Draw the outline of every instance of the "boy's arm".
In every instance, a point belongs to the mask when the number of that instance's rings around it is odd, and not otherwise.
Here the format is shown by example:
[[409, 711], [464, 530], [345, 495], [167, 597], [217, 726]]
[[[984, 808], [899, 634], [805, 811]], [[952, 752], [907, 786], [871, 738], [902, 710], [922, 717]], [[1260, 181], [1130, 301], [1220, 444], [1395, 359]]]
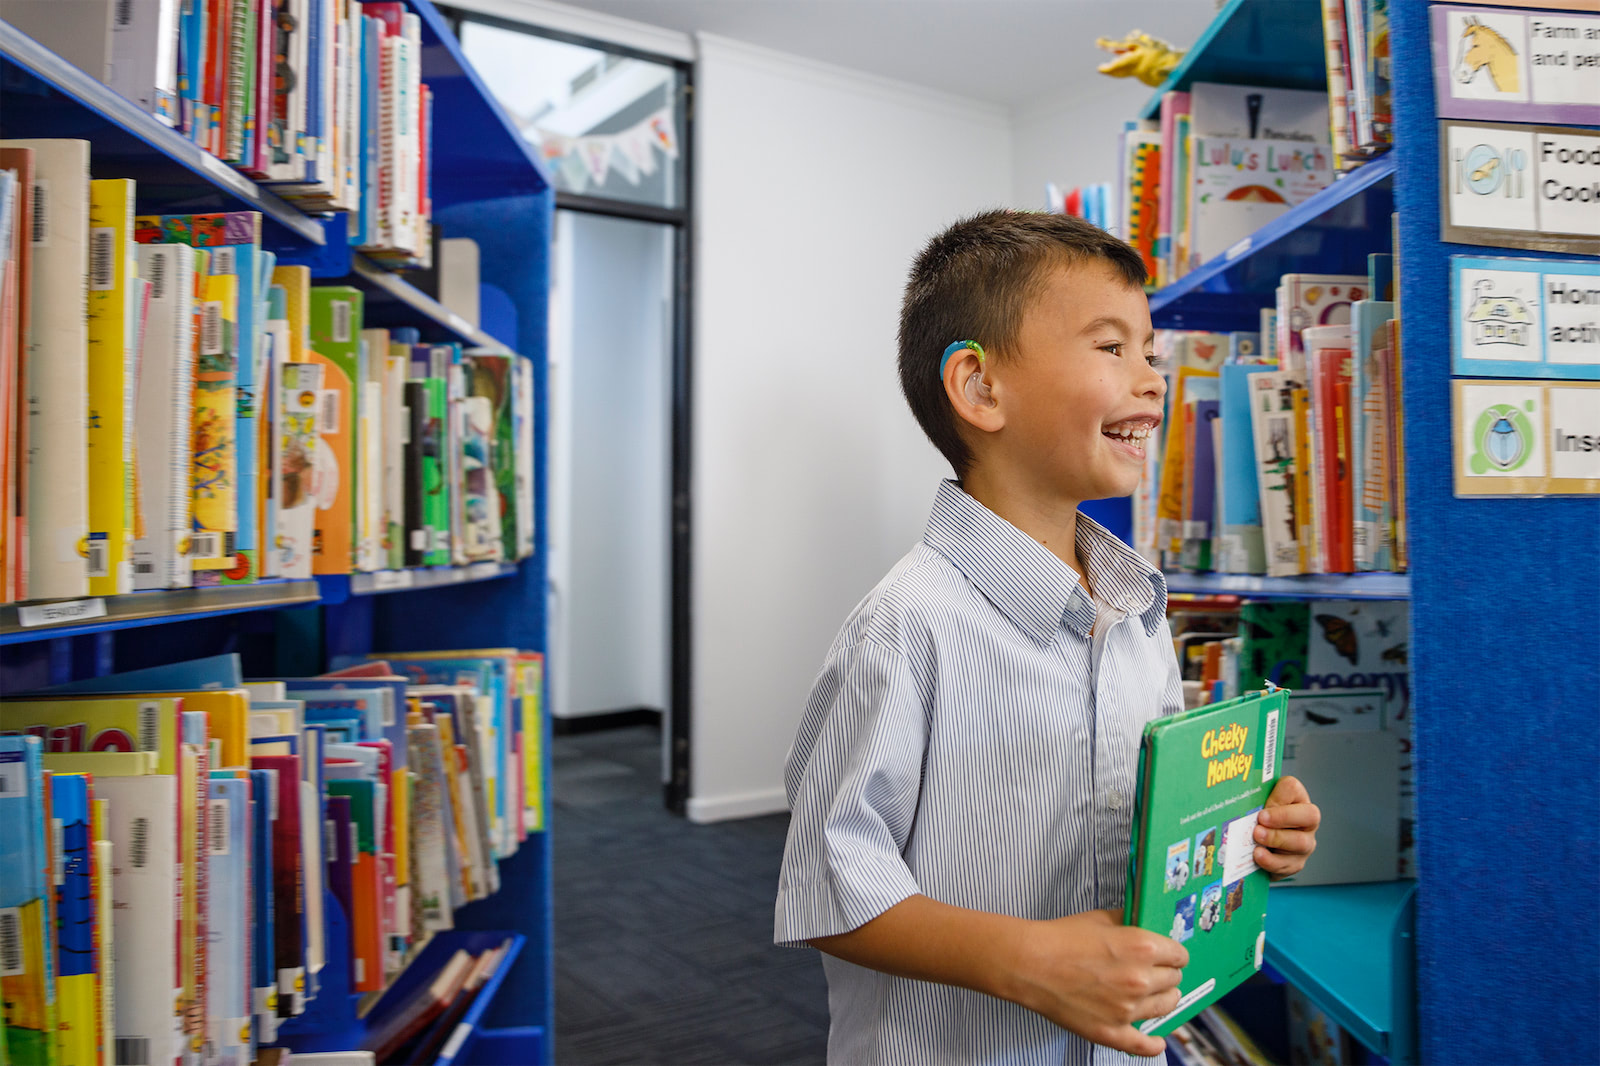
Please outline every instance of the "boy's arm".
[[1164, 1040], [1139, 1033], [1130, 1023], [1143, 1018], [1160, 1017], [1176, 1008], [1182, 967], [1189, 961], [1186, 949], [1171, 939], [1122, 923], [1120, 911], [1096, 910], [1049, 921], [1035, 921], [960, 908], [916, 894], [848, 933], [811, 939], [812, 946], [851, 963], [897, 976], [963, 987], [1014, 1002], [1091, 1041], [1136, 1055], [1153, 1056], [1164, 1050]]

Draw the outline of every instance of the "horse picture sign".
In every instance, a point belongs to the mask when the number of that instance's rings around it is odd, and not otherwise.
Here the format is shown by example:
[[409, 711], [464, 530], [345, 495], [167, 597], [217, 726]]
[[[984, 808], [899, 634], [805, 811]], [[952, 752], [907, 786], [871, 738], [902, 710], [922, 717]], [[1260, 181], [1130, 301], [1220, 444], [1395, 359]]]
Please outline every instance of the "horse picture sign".
[[1548, 11], [1519, 11], [1445, 4], [1431, 7], [1433, 60], [1439, 117], [1588, 125], [1600, 125], [1600, 16]]

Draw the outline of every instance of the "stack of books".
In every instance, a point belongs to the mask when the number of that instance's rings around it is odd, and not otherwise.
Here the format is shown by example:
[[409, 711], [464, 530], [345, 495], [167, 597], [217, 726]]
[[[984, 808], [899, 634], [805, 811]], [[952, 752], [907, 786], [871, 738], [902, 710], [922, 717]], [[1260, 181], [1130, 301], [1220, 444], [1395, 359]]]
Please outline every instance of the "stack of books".
[[18, 0], [7, 5], [5, 20], [185, 135], [219, 159], [309, 210], [349, 212], [349, 244], [390, 265], [426, 265], [430, 253], [432, 92], [421, 80], [421, 21], [397, 0], [145, 0], [139, 3], [62, 3], [57, 0]]
[[1341, 170], [1349, 170], [1393, 147], [1392, 79], [1388, 12], [1390, 0], [1321, 0], [1328, 81], [1332, 143]]
[[1133, 506], [1134, 545], [1154, 563], [1169, 569], [1267, 575], [1336, 574], [1407, 569], [1407, 546], [1397, 321], [1392, 300], [1373, 297], [1392, 294], [1392, 256], [1374, 254], [1367, 275], [1284, 275], [1274, 308], [1262, 311], [1261, 331], [1225, 334], [1159, 331], [1156, 344], [1168, 382], [1166, 419], [1147, 445], [1146, 469]]
[[533, 371], [529, 361], [509, 354], [419, 342], [417, 330], [364, 329], [362, 292], [350, 287], [312, 285], [309, 267], [280, 265], [261, 243], [262, 216], [254, 212], [136, 217], [133, 180], [90, 180], [88, 142], [47, 139], [0, 142], [0, 515], [0, 602], [58, 599], [424, 566], [517, 561], [533, 551]]
[[543, 826], [541, 659], [535, 654], [495, 650], [408, 653], [365, 661], [316, 678], [245, 681], [233, 655], [103, 677], [0, 701], [0, 860], [9, 872], [0, 911], [0, 950], [4, 951], [5, 1033], [11, 1061], [64, 1066], [248, 1063], [321, 994], [382, 992], [439, 931], [452, 928], [455, 909], [499, 889], [499, 864]]

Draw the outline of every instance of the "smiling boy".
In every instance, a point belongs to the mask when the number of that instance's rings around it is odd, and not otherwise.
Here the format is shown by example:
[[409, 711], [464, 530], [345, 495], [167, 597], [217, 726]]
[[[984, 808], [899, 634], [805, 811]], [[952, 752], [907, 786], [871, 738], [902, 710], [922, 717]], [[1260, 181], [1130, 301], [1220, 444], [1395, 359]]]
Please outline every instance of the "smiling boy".
[[[847, 619], [813, 688], [785, 774], [792, 817], [776, 908], [775, 940], [821, 948], [830, 989], [830, 1063], [1115, 1063], [1163, 1053], [1163, 1040], [1139, 1034], [1130, 1023], [1172, 1011], [1187, 951], [1172, 939], [1120, 924], [1138, 742], [1145, 721], [1183, 709], [1180, 678], [1166, 617], [1162, 574], [1076, 508], [1085, 500], [1130, 495], [1140, 480], [1147, 443], [1161, 419], [1166, 384], [1150, 360], [1153, 340], [1141, 259], [1132, 248], [1079, 218], [994, 211], [960, 222], [933, 240], [914, 264], [902, 309], [899, 370], [911, 411], [960, 479], [940, 486], [925, 534]], [[1263, 810], [1255, 860], [1275, 877], [1298, 872], [1312, 850], [1319, 816], [1299, 782], [1285, 776]]]

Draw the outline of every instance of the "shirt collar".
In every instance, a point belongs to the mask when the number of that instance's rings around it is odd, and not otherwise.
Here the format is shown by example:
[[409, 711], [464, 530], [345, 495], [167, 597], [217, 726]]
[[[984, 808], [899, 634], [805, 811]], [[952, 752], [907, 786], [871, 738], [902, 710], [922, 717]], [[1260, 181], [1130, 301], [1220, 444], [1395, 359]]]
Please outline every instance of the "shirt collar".
[[[1032, 538], [967, 494], [956, 482], [946, 480], [940, 486], [923, 541], [949, 561], [1003, 613], [1041, 646], [1053, 641], [1064, 621], [1087, 637], [1095, 616], [1095, 608], [1081, 588], [1076, 571]], [[1102, 601], [1140, 618], [1148, 634], [1154, 635], [1166, 610], [1165, 582], [1159, 571], [1098, 523], [1079, 512], [1076, 530], [1078, 552], [1088, 566], [1090, 583]]]

